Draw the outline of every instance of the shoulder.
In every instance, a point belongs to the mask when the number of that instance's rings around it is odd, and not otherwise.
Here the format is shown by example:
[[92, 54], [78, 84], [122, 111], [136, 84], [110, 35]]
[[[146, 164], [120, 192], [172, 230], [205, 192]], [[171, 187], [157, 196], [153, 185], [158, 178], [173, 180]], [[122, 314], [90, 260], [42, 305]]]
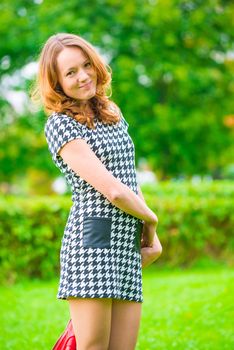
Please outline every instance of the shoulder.
[[44, 129], [44, 133], [51, 153], [54, 160], [56, 161], [59, 154], [59, 150], [67, 143], [72, 140], [80, 138], [83, 139], [84, 135], [83, 130], [80, 123], [78, 122], [72, 117], [68, 115], [60, 113], [52, 113], [47, 119]]
[[129, 123], [128, 123], [123, 115], [123, 114], [120, 107], [114, 102], [112, 100], [109, 105], [109, 108], [110, 110], [115, 112], [121, 119], [125, 125], [126, 126], [128, 127], [129, 125]]
[[111, 100], [108, 106], [109, 110], [110, 110], [116, 113], [120, 116], [121, 115], [121, 111], [117, 104], [112, 101]]
[[47, 119], [46, 124], [55, 123], [57, 120], [57, 122], [68, 121], [75, 120], [70, 116], [69, 115], [62, 113], [54, 112], [48, 116]]
[[112, 110], [116, 112], [120, 117], [122, 121], [126, 128], [130, 127], [129, 126], [129, 124], [123, 115], [123, 114], [120, 108], [117, 104], [113, 103], [111, 106]]
[[71, 116], [64, 113], [53, 112], [52, 114], [48, 116], [46, 121], [45, 124], [44, 130], [48, 129], [50, 127], [69, 126], [78, 128], [82, 126], [82, 124], [80, 123], [72, 117]]

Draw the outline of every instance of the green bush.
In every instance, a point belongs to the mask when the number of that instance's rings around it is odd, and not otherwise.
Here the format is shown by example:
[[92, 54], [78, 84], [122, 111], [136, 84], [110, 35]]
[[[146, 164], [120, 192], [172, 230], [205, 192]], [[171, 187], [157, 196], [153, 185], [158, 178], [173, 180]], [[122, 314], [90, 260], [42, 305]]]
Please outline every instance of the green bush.
[[151, 209], [157, 214], [159, 221], [157, 232], [163, 246], [163, 254], [157, 262], [160, 265], [188, 267], [213, 261], [220, 262], [229, 265], [233, 265], [233, 258], [234, 238], [232, 234], [234, 225], [234, 207], [233, 203], [234, 191], [234, 183], [226, 181], [214, 181], [212, 182], [184, 183], [161, 183], [156, 186], [149, 186], [144, 188], [144, 196]]
[[[155, 263], [159, 266], [173, 267], [177, 266], [186, 267], [194, 266], [210, 261], [233, 265], [233, 259], [232, 255], [234, 243], [233, 235], [231, 235], [234, 221], [233, 200], [234, 185], [230, 182], [217, 182], [193, 184], [189, 183], [162, 183], [152, 186], [141, 186], [147, 203], [152, 210], [157, 214], [159, 221], [157, 232], [163, 247], [163, 252], [160, 259]], [[0, 257], [0, 277], [2, 282], [10, 284], [24, 277], [38, 277], [42, 279], [49, 279], [59, 273], [59, 255], [61, 243], [66, 222], [72, 202], [70, 197], [66, 196], [20, 197], [5, 196], [0, 199], [0, 218], [1, 222], [0, 231], [1, 240]]]
[[6, 281], [11, 284], [23, 276], [34, 277], [39, 277], [43, 279], [49, 279], [59, 272], [59, 251], [63, 234], [64, 227], [71, 204], [70, 198], [59, 196], [28, 197], [27, 198], [7, 196], [0, 199], [0, 218], [1, 222], [0, 233], [1, 239], [0, 258], [1, 268], [0, 275], [1, 281]]

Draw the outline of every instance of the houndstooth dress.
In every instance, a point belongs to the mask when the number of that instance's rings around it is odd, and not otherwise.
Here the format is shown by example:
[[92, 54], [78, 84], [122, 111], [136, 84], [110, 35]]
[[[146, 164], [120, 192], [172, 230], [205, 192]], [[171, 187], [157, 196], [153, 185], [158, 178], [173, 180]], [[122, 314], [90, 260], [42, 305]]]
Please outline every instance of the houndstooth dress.
[[60, 277], [57, 298], [65, 300], [68, 296], [87, 298], [111, 298], [134, 301], [143, 302], [142, 283], [142, 273], [140, 249], [140, 243], [143, 221], [123, 211], [111, 203], [105, 197], [70, 168], [58, 153], [61, 147], [73, 139], [84, 139], [109, 172], [138, 194], [135, 164], [135, 148], [132, 140], [128, 132], [128, 124], [120, 111], [121, 119], [117, 124], [106, 124], [97, 118], [94, 119], [95, 129], [91, 129], [65, 114], [52, 113], [47, 119], [44, 130], [49, 150], [53, 161], [63, 174], [72, 191], [72, 203], [61, 241], [60, 258]]

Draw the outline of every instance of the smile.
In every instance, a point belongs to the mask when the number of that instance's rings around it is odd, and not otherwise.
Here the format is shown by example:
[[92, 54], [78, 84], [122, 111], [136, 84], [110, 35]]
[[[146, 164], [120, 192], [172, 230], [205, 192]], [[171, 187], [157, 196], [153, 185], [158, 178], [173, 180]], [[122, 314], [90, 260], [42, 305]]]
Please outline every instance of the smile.
[[89, 88], [91, 85], [92, 81], [90, 81], [90, 82], [80, 87], [81, 88]]

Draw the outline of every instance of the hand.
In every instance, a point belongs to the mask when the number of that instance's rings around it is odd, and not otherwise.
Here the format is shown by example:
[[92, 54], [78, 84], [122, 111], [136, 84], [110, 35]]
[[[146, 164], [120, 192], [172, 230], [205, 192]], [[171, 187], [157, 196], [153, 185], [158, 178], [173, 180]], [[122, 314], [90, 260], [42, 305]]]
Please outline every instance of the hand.
[[151, 247], [143, 246], [141, 249], [141, 254], [142, 268], [144, 268], [150, 265], [156, 260], [158, 259], [162, 252], [162, 247], [157, 235], [155, 231], [154, 239], [153, 237], [153, 243]]

